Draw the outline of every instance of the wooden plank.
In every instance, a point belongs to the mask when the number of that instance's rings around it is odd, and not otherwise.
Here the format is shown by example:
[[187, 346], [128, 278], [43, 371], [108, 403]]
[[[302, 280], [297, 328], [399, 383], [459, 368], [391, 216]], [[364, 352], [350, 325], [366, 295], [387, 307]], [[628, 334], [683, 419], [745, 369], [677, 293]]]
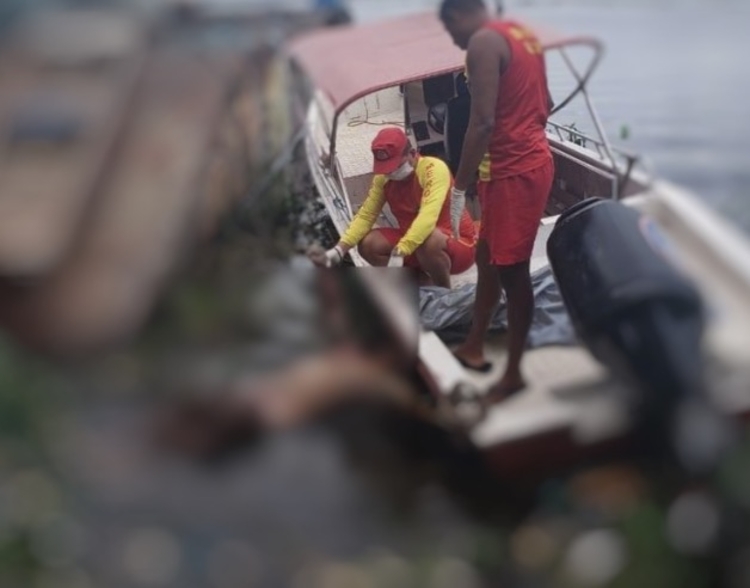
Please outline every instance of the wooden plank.
[[28, 289], [8, 288], [1, 292], [0, 322], [15, 331], [26, 343], [56, 353], [85, 351], [121, 341], [136, 332], [148, 315], [157, 293], [193, 242], [199, 219], [208, 151], [212, 148], [221, 117], [226, 111], [228, 82], [237, 75], [239, 62], [236, 57], [201, 57], [165, 51], [154, 57], [144, 79], [144, 85], [134, 106], [132, 121], [124, 137], [115, 168], [107, 179], [105, 190], [79, 240], [74, 253], [52, 277]]
[[[143, 47], [120, 62], [97, 71], [83, 69], [47, 70], [32, 62], [4, 62], [0, 67], [0, 117], [6, 129], [0, 160], [0, 275], [26, 278], [43, 276], [60, 263], [71, 247], [87, 207], [98, 191], [126, 121], [145, 61]], [[32, 122], [38, 123], [44, 115], [80, 125], [80, 135], [57, 145], [21, 136]]]

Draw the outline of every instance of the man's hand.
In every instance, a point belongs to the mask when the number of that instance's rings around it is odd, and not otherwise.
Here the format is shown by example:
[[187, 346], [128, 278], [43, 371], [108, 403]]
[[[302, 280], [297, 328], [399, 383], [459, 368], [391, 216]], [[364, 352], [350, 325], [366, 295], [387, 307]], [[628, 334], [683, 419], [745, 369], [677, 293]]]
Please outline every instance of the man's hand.
[[394, 248], [392, 252], [388, 262], [387, 267], [392, 268], [402, 268], [404, 265], [404, 257]]
[[308, 259], [309, 258], [315, 266], [327, 268], [334, 267], [340, 265], [344, 258], [344, 253], [338, 245], [328, 251], [324, 250], [321, 246], [316, 244], [310, 247], [307, 252]]
[[459, 190], [454, 187], [451, 191], [451, 201], [450, 205], [451, 217], [451, 225], [454, 236], [458, 240], [460, 237], [460, 225], [464, 210], [465, 210], [466, 198], [466, 190]]

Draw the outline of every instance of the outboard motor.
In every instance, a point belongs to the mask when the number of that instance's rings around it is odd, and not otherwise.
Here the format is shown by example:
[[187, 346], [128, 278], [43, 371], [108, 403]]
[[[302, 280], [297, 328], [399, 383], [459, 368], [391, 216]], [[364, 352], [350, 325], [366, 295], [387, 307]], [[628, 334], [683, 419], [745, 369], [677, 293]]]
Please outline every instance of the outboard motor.
[[618, 202], [595, 198], [578, 203], [561, 215], [548, 241], [548, 256], [564, 302], [579, 337], [595, 357], [629, 385], [629, 389], [635, 392], [629, 399], [637, 422], [652, 435], [668, 434], [683, 435], [678, 429], [691, 426], [683, 418], [678, 424], [673, 417], [683, 410], [686, 400], [700, 414], [712, 412], [705, 397], [705, 383], [701, 345], [704, 326], [703, 304], [697, 288], [668, 262], [668, 243], [654, 220]]

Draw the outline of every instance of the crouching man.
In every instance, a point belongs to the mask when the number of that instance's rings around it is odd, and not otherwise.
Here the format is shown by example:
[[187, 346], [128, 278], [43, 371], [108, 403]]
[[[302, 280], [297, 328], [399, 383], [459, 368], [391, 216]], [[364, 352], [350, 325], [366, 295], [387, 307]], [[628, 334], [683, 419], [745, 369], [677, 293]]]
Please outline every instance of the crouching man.
[[[373, 266], [410, 267], [425, 273], [436, 286], [450, 288], [450, 274], [459, 274], [469, 269], [474, 263], [477, 237], [473, 221], [467, 211], [457, 218], [456, 227], [451, 226], [450, 196], [453, 180], [448, 166], [442, 161], [433, 157], [419, 156], [402, 130], [398, 128], [386, 128], [379, 133], [372, 144], [374, 163], [374, 176], [368, 196], [338, 244], [327, 252], [313, 250], [308, 254], [316, 265], [328, 267], [340, 264], [349, 250], [356, 247], [363, 258]], [[386, 202], [398, 223], [398, 228], [373, 228]]]

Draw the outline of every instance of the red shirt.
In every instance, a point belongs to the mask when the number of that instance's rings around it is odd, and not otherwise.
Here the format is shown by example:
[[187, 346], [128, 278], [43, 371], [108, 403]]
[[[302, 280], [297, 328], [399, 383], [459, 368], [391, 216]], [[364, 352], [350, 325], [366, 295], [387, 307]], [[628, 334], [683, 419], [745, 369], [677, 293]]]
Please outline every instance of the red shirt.
[[519, 175], [540, 167], [552, 159], [545, 129], [549, 114], [547, 75], [542, 46], [534, 34], [523, 26], [513, 21], [492, 21], [485, 26], [505, 37], [511, 52], [511, 58], [505, 71], [501, 76], [495, 118], [495, 128], [490, 142], [489, 151], [480, 168], [480, 180], [487, 181]]

